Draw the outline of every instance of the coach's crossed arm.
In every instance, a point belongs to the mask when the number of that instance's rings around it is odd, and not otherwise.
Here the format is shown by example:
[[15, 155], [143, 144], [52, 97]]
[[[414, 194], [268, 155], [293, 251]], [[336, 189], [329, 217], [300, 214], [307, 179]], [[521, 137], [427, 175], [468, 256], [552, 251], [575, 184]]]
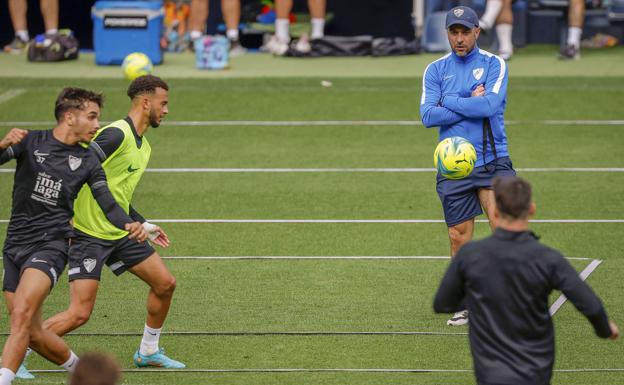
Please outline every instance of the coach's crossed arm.
[[501, 59], [491, 60], [487, 78], [484, 87], [484, 93], [479, 93], [475, 95], [477, 88], [471, 97], [464, 98], [456, 96], [447, 95], [442, 98], [441, 104], [448, 109], [469, 118], [485, 118], [494, 115], [498, 110], [505, 99], [507, 88], [507, 72], [505, 62]]
[[426, 127], [434, 127], [454, 124], [466, 118], [465, 117], [440, 105], [441, 97], [442, 99], [440, 80], [437, 74], [437, 68], [430, 64], [425, 70], [423, 77], [423, 86], [421, 98], [420, 111], [421, 120]]

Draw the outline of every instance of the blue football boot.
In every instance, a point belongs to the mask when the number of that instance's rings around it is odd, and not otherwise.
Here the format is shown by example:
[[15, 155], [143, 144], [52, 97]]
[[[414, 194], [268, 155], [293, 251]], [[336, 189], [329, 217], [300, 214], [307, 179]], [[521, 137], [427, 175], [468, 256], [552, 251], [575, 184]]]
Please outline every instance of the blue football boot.
[[135, 365], [140, 368], [143, 367], [159, 367], [169, 369], [182, 369], [186, 367], [183, 363], [174, 360], [168, 357], [164, 353], [164, 349], [160, 348], [157, 352], [151, 355], [144, 355], [140, 354], [139, 349], [134, 355], [133, 360]]
[[31, 373], [29, 371], [25, 366], [25, 362], [22, 362], [17, 372], [16, 373], [16, 378], [23, 379], [33, 379], [36, 377]]

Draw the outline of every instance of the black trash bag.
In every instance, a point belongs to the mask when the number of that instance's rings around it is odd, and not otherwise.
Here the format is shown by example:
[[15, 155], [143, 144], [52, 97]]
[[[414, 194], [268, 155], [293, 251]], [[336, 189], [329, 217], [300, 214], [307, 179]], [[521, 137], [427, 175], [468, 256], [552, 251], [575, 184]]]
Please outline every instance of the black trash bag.
[[390, 37], [388, 38], [375, 38], [372, 42], [372, 56], [377, 57], [417, 54], [421, 52], [420, 40], [416, 39], [409, 41], [401, 37]]
[[37, 35], [34, 39], [29, 42], [27, 55], [28, 61], [35, 62], [52, 62], [77, 59], [79, 54], [79, 45], [78, 40], [74, 37], [72, 32], [68, 30], [62, 30], [58, 33], [53, 35]]
[[350, 37], [334, 36], [325, 36], [324, 38], [311, 40], [309, 52], [303, 52], [296, 49], [297, 42], [293, 41], [285, 55], [291, 57], [326, 57], [363, 56], [367, 56], [371, 55], [372, 49], [371, 50], [373, 40], [372, 36], [354, 36]]

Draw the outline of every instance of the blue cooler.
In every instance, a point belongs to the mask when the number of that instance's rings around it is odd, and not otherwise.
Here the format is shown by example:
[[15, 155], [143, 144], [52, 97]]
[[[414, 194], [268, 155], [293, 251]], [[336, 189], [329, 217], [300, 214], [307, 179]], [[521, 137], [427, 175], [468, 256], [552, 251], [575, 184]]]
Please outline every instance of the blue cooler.
[[147, 55], [154, 64], [162, 64], [163, 56], [160, 43], [164, 11], [162, 1], [97, 1], [92, 9], [92, 15], [94, 26], [94, 39], [95, 61], [97, 65], [119, 65], [128, 54], [135, 52], [141, 52]]

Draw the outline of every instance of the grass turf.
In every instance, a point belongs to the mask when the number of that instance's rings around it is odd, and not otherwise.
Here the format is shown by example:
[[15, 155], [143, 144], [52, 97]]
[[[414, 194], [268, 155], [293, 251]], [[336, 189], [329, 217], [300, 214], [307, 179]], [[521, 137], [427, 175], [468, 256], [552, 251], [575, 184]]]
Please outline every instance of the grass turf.
[[[180, 283], [165, 331], [391, 331], [402, 330], [447, 331], [445, 316], [431, 313], [431, 299], [447, 261], [335, 261], [303, 260], [269, 261], [248, 260], [194, 261], [167, 260]], [[137, 209], [150, 218], [184, 218], [441, 219], [441, 209], [435, 193], [433, 173], [191, 174], [147, 173], [134, 197]], [[436, 131], [414, 126], [253, 127], [249, 126], [187, 127], [171, 124], [148, 133], [154, 150], [150, 167], [431, 167], [431, 154], [436, 141]], [[167, 121], [198, 120], [418, 120], [419, 78], [382, 79], [376, 78], [338, 79], [330, 89], [320, 87], [317, 79], [171, 80], [171, 113]], [[466, 336], [165, 336], [162, 343], [174, 358], [187, 362], [190, 368], [399, 368], [470, 369], [471, 361]], [[624, 167], [624, 162], [616, 156], [621, 146], [621, 126], [587, 125], [546, 125], [541, 121], [553, 119], [621, 119], [622, 77], [546, 78], [512, 77], [506, 118], [515, 122], [507, 128], [515, 167]], [[163, 224], [174, 242], [162, 255], [446, 255], [449, 249], [444, 224], [240, 224]], [[623, 173], [523, 173], [534, 185], [540, 218], [622, 218]], [[615, 320], [624, 320], [621, 277], [624, 272], [622, 224], [557, 224], [533, 224], [543, 241], [571, 256], [599, 258], [605, 261], [588, 279]], [[129, 373], [124, 376], [127, 384], [215, 383], [434, 384], [466, 384], [474, 381], [471, 373]], [[121, 118], [128, 108], [122, 80], [72, 79], [2, 79], [0, 91], [22, 87], [27, 93], [0, 104], [0, 121], [51, 121], [52, 101], [61, 86], [76, 85], [104, 90], [108, 98], [103, 120]], [[558, 369], [622, 367], [622, 344], [598, 340], [583, 317], [567, 303], [556, 316]], [[145, 286], [129, 274], [116, 279], [106, 272], [92, 320], [77, 332], [141, 332], [144, 316]], [[68, 336], [67, 340], [79, 352], [103, 347], [115, 353], [126, 368], [141, 336]], [[620, 384], [623, 375], [616, 373], [556, 373], [552, 384]], [[0, 173], [0, 219], [9, 218], [12, 174]], [[68, 298], [64, 279], [44, 307], [47, 316], [66, 307]], [[40, 374], [33, 384], [62, 383], [63, 374]], [[54, 368], [35, 356], [29, 361], [32, 368]], [[477, 224], [476, 236], [483, 237], [489, 232], [486, 224]], [[525, 60], [551, 60], [528, 51]], [[592, 60], [584, 60], [575, 65], [589, 68]], [[572, 261], [579, 271], [588, 261]], [[0, 324], [7, 325], [6, 313], [1, 313]], [[2, 241], [6, 224], [0, 224]]]

